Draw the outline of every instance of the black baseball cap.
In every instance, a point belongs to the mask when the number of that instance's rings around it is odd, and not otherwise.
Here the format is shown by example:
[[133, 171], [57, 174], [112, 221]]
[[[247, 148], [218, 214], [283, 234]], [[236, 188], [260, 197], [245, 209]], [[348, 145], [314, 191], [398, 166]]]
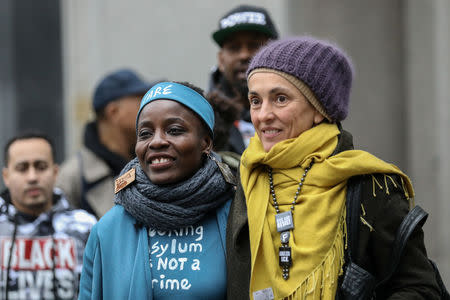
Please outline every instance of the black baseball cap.
[[136, 96], [143, 95], [154, 85], [154, 83], [150, 83], [143, 80], [133, 71], [129, 69], [121, 69], [106, 75], [97, 86], [94, 93], [93, 102], [93, 109], [97, 112], [103, 108], [109, 103], [122, 97], [136, 95]]
[[278, 33], [269, 14], [264, 8], [247, 5], [240, 5], [230, 11], [221, 18], [218, 23], [219, 29], [212, 34], [213, 38], [220, 47], [222, 47], [224, 40], [231, 34], [240, 31], [257, 31], [266, 34], [269, 38], [274, 39], [278, 38]]

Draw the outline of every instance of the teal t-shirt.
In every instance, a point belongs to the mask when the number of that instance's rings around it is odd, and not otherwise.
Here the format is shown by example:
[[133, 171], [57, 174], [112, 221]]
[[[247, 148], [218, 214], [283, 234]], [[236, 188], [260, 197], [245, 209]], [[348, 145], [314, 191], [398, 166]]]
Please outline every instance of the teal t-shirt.
[[220, 236], [216, 214], [214, 213], [198, 224], [175, 230], [164, 232], [149, 229], [149, 240], [150, 262], [152, 281], [153, 299], [157, 300], [170, 299], [226, 299], [226, 272], [225, 247]]

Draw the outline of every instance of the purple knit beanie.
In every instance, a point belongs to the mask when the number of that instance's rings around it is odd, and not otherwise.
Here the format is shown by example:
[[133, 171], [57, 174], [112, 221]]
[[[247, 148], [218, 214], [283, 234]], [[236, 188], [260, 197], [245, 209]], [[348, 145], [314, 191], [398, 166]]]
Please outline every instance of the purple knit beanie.
[[[349, 96], [351, 88], [353, 70], [350, 59], [340, 49], [328, 42], [311, 37], [295, 37], [293, 38], [283, 39], [272, 42], [260, 49], [253, 58], [247, 71], [247, 77], [256, 69], [262, 68], [275, 70], [293, 76], [308, 87], [313, 95], [321, 105], [327, 118], [333, 122], [341, 121], [345, 119], [348, 113], [349, 101]], [[314, 102], [306, 95], [304, 96], [311, 102]]]

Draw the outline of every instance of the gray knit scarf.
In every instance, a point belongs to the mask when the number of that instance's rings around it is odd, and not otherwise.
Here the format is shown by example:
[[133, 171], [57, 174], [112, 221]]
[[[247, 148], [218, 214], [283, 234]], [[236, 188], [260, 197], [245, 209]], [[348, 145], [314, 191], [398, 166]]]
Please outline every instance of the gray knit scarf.
[[162, 231], [176, 229], [195, 224], [205, 217], [208, 213], [212, 212], [229, 199], [231, 199], [233, 190], [232, 186], [226, 182], [216, 163], [212, 160], [208, 158], [200, 169], [190, 178], [182, 182], [174, 184], [161, 186], [153, 184], [142, 170], [137, 157], [127, 164], [121, 172], [120, 176], [135, 167], [136, 172], [136, 180], [131, 184], [116, 194], [115, 199], [115, 203], [123, 206], [127, 212], [131, 214], [138, 222], [150, 228]]

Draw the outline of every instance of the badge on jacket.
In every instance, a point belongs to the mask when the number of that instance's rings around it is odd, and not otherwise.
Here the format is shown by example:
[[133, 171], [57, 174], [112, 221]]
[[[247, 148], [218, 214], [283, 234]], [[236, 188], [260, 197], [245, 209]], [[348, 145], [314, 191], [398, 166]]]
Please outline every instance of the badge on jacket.
[[136, 169], [132, 168], [121, 176], [115, 180], [115, 188], [114, 192], [117, 193], [123, 189], [135, 180], [136, 176], [135, 170]]

